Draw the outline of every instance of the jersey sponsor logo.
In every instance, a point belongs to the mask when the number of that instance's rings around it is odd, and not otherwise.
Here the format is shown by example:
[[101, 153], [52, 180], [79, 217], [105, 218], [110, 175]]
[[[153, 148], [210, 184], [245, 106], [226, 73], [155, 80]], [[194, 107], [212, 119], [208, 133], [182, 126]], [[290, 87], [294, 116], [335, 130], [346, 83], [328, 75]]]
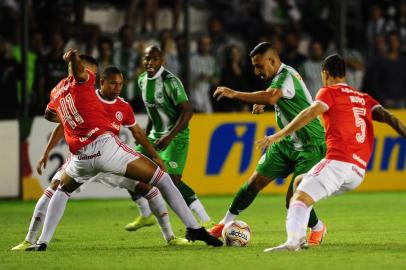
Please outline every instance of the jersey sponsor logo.
[[115, 123], [116, 122], [112, 122], [113, 129], [114, 127], [116, 130], [120, 130], [120, 125]]
[[82, 137], [79, 138], [79, 141], [82, 142], [86, 141], [87, 140], [95, 133], [100, 130], [97, 126], [96, 128], [92, 129], [86, 136]]
[[366, 103], [364, 98], [357, 96], [349, 96], [351, 102], [354, 103], [358, 104], [365, 105], [365, 103]]
[[99, 150], [96, 154], [88, 155], [78, 155], [78, 160], [85, 160], [94, 159], [92, 158], [100, 157], [101, 155], [100, 151]]
[[117, 111], [115, 115], [116, 119], [121, 122], [123, 119], [123, 115], [121, 111]]

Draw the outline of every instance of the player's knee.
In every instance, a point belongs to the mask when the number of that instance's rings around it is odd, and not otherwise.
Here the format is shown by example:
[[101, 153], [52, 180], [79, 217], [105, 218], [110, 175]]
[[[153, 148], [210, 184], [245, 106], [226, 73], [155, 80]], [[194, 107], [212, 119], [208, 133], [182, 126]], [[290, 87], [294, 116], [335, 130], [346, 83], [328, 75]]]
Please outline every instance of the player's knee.
[[150, 185], [142, 182], [140, 182], [135, 186], [134, 191], [134, 193], [139, 194], [143, 196], [144, 196], [154, 187]]
[[300, 201], [304, 203], [308, 206], [310, 206], [314, 204], [312, 197], [306, 193], [300, 190], [295, 192], [291, 200], [291, 202], [296, 201]]
[[297, 188], [301, 182], [303, 178], [304, 174], [300, 174], [302, 175], [298, 175], [294, 180], [293, 187], [294, 187], [294, 191], [298, 190], [297, 189]]
[[54, 179], [53, 179], [50, 184], [49, 187], [55, 191], [58, 187], [60, 184], [60, 180]]
[[250, 179], [249, 184], [249, 189], [253, 190], [251, 191], [259, 192], [267, 186], [271, 180], [271, 179], [268, 178], [263, 176], [257, 175]]

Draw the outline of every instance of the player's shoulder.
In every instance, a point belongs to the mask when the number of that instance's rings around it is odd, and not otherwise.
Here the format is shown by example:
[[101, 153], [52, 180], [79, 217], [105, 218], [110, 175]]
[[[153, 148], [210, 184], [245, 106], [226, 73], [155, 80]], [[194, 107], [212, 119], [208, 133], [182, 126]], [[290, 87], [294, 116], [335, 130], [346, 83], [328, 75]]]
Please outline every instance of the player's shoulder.
[[145, 71], [141, 73], [138, 77], [138, 81], [145, 79], [146, 75], [147, 77], [147, 72]]
[[179, 80], [179, 78], [174, 74], [170, 71], [166, 69], [164, 69], [161, 76], [162, 76], [163, 80]]

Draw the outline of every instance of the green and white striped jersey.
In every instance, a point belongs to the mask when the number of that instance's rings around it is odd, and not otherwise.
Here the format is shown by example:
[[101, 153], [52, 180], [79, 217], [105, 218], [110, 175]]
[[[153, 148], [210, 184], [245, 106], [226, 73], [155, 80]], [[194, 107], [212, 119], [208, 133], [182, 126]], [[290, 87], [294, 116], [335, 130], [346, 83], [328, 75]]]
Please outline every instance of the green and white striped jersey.
[[[142, 73], [138, 78], [139, 89], [141, 89], [142, 97], [144, 103], [149, 117], [152, 122], [152, 126], [151, 133], [147, 136], [154, 138], [159, 138], [162, 136], [167, 134], [175, 125], [181, 113], [177, 109], [178, 105], [188, 100], [186, 93], [180, 79], [169, 71], [162, 67], [161, 67], [153, 77], [149, 78], [148, 77], [146, 72]], [[189, 127], [188, 126], [177, 134], [177, 136], [184, 136], [188, 139], [189, 133]]]
[[[313, 102], [312, 98], [303, 80], [298, 72], [291, 67], [282, 63], [276, 75], [271, 82], [270, 88], [281, 89], [284, 97], [281, 97], [275, 105], [276, 118], [279, 128], [283, 128], [297, 116], [301, 111], [310, 106]], [[284, 139], [291, 144], [295, 150], [305, 150], [307, 146], [312, 146], [324, 144], [324, 129], [318, 117], [305, 126]]]

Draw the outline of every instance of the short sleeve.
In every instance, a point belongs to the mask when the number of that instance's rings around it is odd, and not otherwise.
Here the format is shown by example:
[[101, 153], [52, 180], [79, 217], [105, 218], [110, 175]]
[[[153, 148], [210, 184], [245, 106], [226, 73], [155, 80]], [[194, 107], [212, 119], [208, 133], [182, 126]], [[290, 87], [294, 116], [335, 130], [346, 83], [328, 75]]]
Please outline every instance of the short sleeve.
[[186, 101], [188, 101], [188, 98], [183, 85], [179, 79], [173, 76], [170, 76], [167, 80], [166, 84], [167, 88], [167, 92], [170, 98], [174, 103], [176, 105], [180, 104]]
[[136, 123], [136, 121], [133, 109], [131, 107], [128, 103], [126, 103], [123, 120], [122, 125], [125, 127], [131, 127], [135, 125]]
[[295, 89], [293, 79], [289, 73], [287, 69], [283, 69], [273, 80], [271, 84], [270, 88], [279, 89], [282, 91], [284, 99], [285, 98], [292, 99], [295, 95]]
[[50, 96], [50, 100], [48, 104], [47, 105], [47, 109], [51, 111], [56, 113], [56, 106], [55, 102], [53, 98], [53, 95], [54, 91], [51, 91]]
[[328, 89], [330, 88], [321, 88], [318, 92], [315, 98], [315, 102], [321, 103], [321, 104], [325, 106], [327, 110], [333, 105], [333, 98], [330, 90]]
[[368, 95], [367, 97], [368, 103], [368, 105], [372, 112], [373, 111], [377, 108], [380, 107], [382, 107], [382, 105], [372, 97]]

